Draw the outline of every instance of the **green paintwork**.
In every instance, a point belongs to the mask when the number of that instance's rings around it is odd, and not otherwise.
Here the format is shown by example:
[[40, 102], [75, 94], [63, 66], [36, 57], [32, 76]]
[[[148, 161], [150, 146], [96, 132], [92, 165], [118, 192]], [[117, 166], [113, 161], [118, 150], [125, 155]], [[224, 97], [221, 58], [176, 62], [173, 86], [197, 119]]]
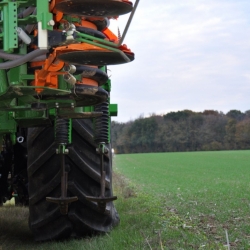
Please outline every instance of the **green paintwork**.
[[[16, 106], [11, 105], [11, 101], [15, 98], [16, 98], [20, 99], [23, 103], [28, 104], [30, 104], [36, 102], [40, 102], [47, 103], [48, 107], [50, 108], [54, 107], [56, 102], [71, 103], [74, 101], [72, 100], [68, 100], [60, 99], [60, 95], [62, 97], [71, 93], [71, 91], [55, 89], [46, 87], [38, 87], [42, 89], [43, 89], [42, 95], [51, 95], [56, 96], [58, 97], [53, 99], [55, 100], [40, 101], [41, 100], [35, 98], [34, 96], [38, 96], [38, 95], [35, 90], [36, 88], [37, 87], [29, 86], [13, 85], [8, 88], [4, 93], [0, 95], [0, 111], [2, 107], [3, 108], [12, 109], [15, 110]], [[25, 106], [25, 108], [29, 107], [30, 106]]]
[[118, 110], [118, 105], [116, 104], [109, 104], [109, 112], [110, 116], [117, 116]]
[[110, 47], [115, 48], [117, 49], [119, 46], [118, 44], [111, 42], [108, 41], [100, 38], [94, 37], [90, 35], [78, 32], [77, 33], [79, 37], [78, 39], [82, 38], [82, 39], [86, 40], [84, 39], [90, 39], [96, 41], [97, 41], [102, 44], [106, 45]]
[[5, 0], [0, 3], [1, 13], [1, 18], [2, 16], [3, 20], [1, 20], [1, 25], [3, 25], [3, 32], [1, 35], [3, 38], [3, 47], [4, 51], [8, 52], [12, 52], [14, 48], [18, 48], [18, 38], [16, 30], [17, 22], [17, 3], [15, 2]]
[[0, 133], [7, 132], [11, 133], [15, 132], [16, 128], [16, 124], [14, 120], [14, 114], [11, 112], [0, 112]]
[[[43, 87], [38, 88], [44, 90], [38, 95], [36, 91], [36, 87], [30, 85], [35, 78], [34, 74], [29, 72], [26, 64], [22, 65], [8, 70], [0, 70], [0, 144], [5, 134], [10, 134], [14, 145], [16, 141], [16, 136], [17, 126], [27, 128], [37, 126], [46, 126], [53, 125], [57, 112], [56, 105], [58, 104], [61, 113], [70, 111], [72, 113], [78, 114], [84, 112], [94, 112], [94, 106], [71, 108], [76, 105], [76, 101], [67, 97], [71, 92], [72, 86], [63, 80], [62, 74], [58, 76], [58, 89]], [[9, 53], [13, 53], [21, 55], [27, 54], [27, 45], [18, 46], [18, 39], [16, 27], [20, 27], [24, 29], [27, 24], [35, 24], [38, 22], [42, 22], [42, 29], [47, 30], [53, 30], [52, 26], [48, 25], [48, 22], [53, 19], [53, 15], [49, 11], [49, 1], [41, 0], [24, 0], [20, 1], [4, 0], [0, 2], [0, 10], [1, 14], [0, 21], [0, 48]], [[116, 44], [85, 34], [78, 33], [77, 41], [91, 44], [110, 51], [119, 53], [124, 58], [124, 62], [130, 62], [129, 58], [120, 50]], [[26, 8], [32, 6], [37, 7], [37, 14], [33, 14], [23, 18], [18, 18], [18, 14]], [[109, 116], [117, 116], [117, 104], [109, 104]], [[45, 110], [32, 110], [31, 105], [35, 103], [46, 104]], [[76, 17], [64, 16], [64, 19], [70, 22], [78, 22], [81, 20]], [[110, 79], [101, 87], [110, 92], [111, 90], [111, 82]], [[70, 118], [69, 139], [70, 144], [72, 141], [72, 121]], [[106, 65], [100, 68], [106, 72]], [[82, 80], [79, 74], [75, 79]], [[0, 59], [0, 64], [4, 60]], [[109, 130], [109, 139], [110, 137], [110, 128]], [[46, 96], [49, 98], [44, 98]]]
[[[106, 91], [111, 92], [111, 80], [110, 79], [102, 86]], [[103, 66], [103, 68], [104, 68], [104, 67]]]
[[22, 110], [20, 111], [16, 111], [15, 114], [15, 120], [17, 124], [21, 127], [26, 128], [31, 127], [31, 125], [35, 127], [36, 126], [45, 126], [52, 125], [52, 120], [49, 119], [49, 116], [47, 111], [39, 111], [25, 110], [27, 111]]
[[[6, 52], [12, 53], [14, 49], [18, 48], [18, 36], [16, 31], [16, 27], [23, 26], [27, 24], [41, 22], [43, 30], [52, 30], [53, 28], [52, 26], [48, 25], [49, 21], [53, 19], [53, 15], [49, 11], [49, 1], [39, 0], [34, 1], [30, 0], [22, 1], [2, 0], [4, 1], [0, 1], [0, 8], [1, 14], [0, 27], [4, 28], [3, 29], [1, 34], [0, 32], [0, 37], [3, 41], [3, 50]], [[36, 6], [37, 10], [37, 14], [22, 19], [18, 19], [18, 8], [32, 6]]]
[[53, 19], [52, 13], [49, 13], [49, 2], [47, 1], [41, 0], [37, 0], [36, 7], [37, 5], [37, 19], [38, 23], [40, 20], [42, 23], [42, 28], [45, 30], [53, 30], [53, 27], [48, 25], [48, 22]]
[[[6, 91], [8, 87], [8, 82], [6, 72], [5, 70], [0, 70], [0, 93], [2, 93]], [[0, 63], [3, 62], [3, 59], [0, 58]]]
[[69, 119], [70, 123], [69, 124], [69, 144], [73, 143], [72, 142], [72, 119]]

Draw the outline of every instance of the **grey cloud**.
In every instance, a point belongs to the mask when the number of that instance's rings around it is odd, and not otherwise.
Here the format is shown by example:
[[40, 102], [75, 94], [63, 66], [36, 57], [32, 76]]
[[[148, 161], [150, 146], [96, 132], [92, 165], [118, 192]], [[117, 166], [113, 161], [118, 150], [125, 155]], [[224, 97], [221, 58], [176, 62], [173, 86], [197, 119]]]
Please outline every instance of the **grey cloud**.
[[215, 0], [206, 1], [194, 0], [190, 1], [182, 0], [177, 1], [161, 0], [155, 2], [148, 0], [142, 0], [139, 5], [137, 14], [125, 41], [136, 54], [136, 60], [130, 64], [111, 67], [112, 73], [112, 101], [119, 104], [119, 116], [113, 120], [124, 121], [136, 118], [141, 114], [160, 113], [184, 109], [189, 109], [200, 111], [207, 109], [213, 109], [225, 111], [236, 108], [244, 111], [249, 109], [250, 79], [250, 1], [236, 0]]

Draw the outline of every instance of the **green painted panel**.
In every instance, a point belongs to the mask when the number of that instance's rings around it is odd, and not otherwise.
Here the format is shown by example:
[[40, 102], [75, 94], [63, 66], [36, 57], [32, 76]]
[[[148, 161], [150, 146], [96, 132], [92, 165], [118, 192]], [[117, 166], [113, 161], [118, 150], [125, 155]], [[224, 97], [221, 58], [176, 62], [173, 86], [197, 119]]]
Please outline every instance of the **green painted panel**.
[[17, 25], [18, 27], [17, 20], [17, 3], [15, 2], [3, 2], [2, 4], [1, 2], [2, 8], [3, 28], [4, 36], [3, 34], [4, 46], [4, 51], [9, 52], [11, 52], [14, 48], [18, 48], [18, 38], [16, 30]]
[[53, 20], [53, 16], [52, 13], [49, 12], [49, 1], [39, 0], [37, 0], [36, 7], [37, 5], [37, 19], [38, 23], [40, 20], [42, 23], [42, 29], [47, 30], [45, 29], [52, 30], [53, 30], [53, 27], [48, 25], [48, 22], [51, 20]]
[[118, 105], [116, 104], [109, 104], [109, 112], [110, 116], [117, 116], [118, 112]]
[[[8, 82], [6, 72], [6, 70], [0, 70], [0, 94], [6, 91], [8, 87]], [[3, 62], [3, 59], [0, 58], [0, 63]]]
[[16, 131], [16, 122], [14, 120], [14, 116], [12, 112], [6, 112], [2, 111], [1, 113], [0, 111], [0, 134], [11, 133], [15, 133]]

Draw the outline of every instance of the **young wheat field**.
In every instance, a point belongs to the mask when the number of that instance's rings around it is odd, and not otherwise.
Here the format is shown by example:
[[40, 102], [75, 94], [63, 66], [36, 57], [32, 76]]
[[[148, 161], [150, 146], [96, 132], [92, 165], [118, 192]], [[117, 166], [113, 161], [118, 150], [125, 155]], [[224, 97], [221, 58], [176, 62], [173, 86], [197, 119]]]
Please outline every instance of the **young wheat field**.
[[114, 174], [114, 193], [119, 197], [116, 206], [121, 218], [121, 224], [108, 234], [79, 240], [73, 239], [68, 241], [39, 243], [34, 242], [28, 228], [28, 208], [8, 206], [0, 208], [0, 249], [45, 249], [63, 249], [67, 250], [76, 249], [120, 249], [214, 249], [250, 249], [250, 151], [221, 151], [215, 152], [163, 153], [115, 155], [113, 164]]
[[[162, 209], [157, 230], [161, 235], [160, 249], [195, 249], [225, 249], [225, 245], [228, 249], [250, 249], [250, 151], [218, 151], [215, 152], [160, 153], [150, 154], [117, 155], [115, 159], [115, 170], [127, 177], [138, 192], [150, 195], [153, 199], [157, 199]], [[151, 225], [152, 230], [155, 225]]]

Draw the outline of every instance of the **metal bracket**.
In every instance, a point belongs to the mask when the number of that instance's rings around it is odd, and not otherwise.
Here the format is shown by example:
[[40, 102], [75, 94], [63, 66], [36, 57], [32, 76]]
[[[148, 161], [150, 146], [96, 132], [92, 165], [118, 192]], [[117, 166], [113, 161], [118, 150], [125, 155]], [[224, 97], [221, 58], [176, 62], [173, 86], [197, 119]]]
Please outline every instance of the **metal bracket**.
[[77, 196], [71, 197], [67, 197], [68, 181], [68, 174], [65, 170], [65, 155], [66, 151], [65, 146], [61, 147], [60, 148], [61, 144], [59, 147], [61, 162], [61, 195], [59, 198], [53, 197], [46, 197], [46, 200], [49, 202], [55, 203], [59, 205], [60, 211], [62, 215], [66, 215], [68, 212], [68, 208], [69, 204], [78, 200], [78, 198]]
[[2, 9], [1, 23], [3, 27], [3, 31], [0, 35], [3, 39], [3, 48], [5, 52], [12, 52], [13, 48], [18, 48], [18, 38], [16, 28], [18, 26], [17, 21], [18, 20], [17, 9], [18, 5], [17, 2], [1, 1], [0, 6], [1, 11]]
[[53, 16], [52, 13], [49, 12], [49, 1], [44, 1], [38, 0], [36, 1], [37, 11], [37, 22], [41, 22], [41, 28], [44, 30], [53, 30], [53, 26], [50, 25], [50, 21], [53, 20]]
[[101, 212], [105, 213], [106, 209], [106, 204], [117, 199], [117, 196], [105, 197], [105, 186], [106, 172], [104, 169], [104, 164], [103, 155], [107, 153], [107, 149], [104, 143], [100, 143], [97, 149], [97, 151], [100, 155], [100, 172], [101, 176], [100, 181], [101, 190], [100, 195], [99, 197], [86, 196], [86, 199], [90, 201], [97, 202], [98, 207]]

